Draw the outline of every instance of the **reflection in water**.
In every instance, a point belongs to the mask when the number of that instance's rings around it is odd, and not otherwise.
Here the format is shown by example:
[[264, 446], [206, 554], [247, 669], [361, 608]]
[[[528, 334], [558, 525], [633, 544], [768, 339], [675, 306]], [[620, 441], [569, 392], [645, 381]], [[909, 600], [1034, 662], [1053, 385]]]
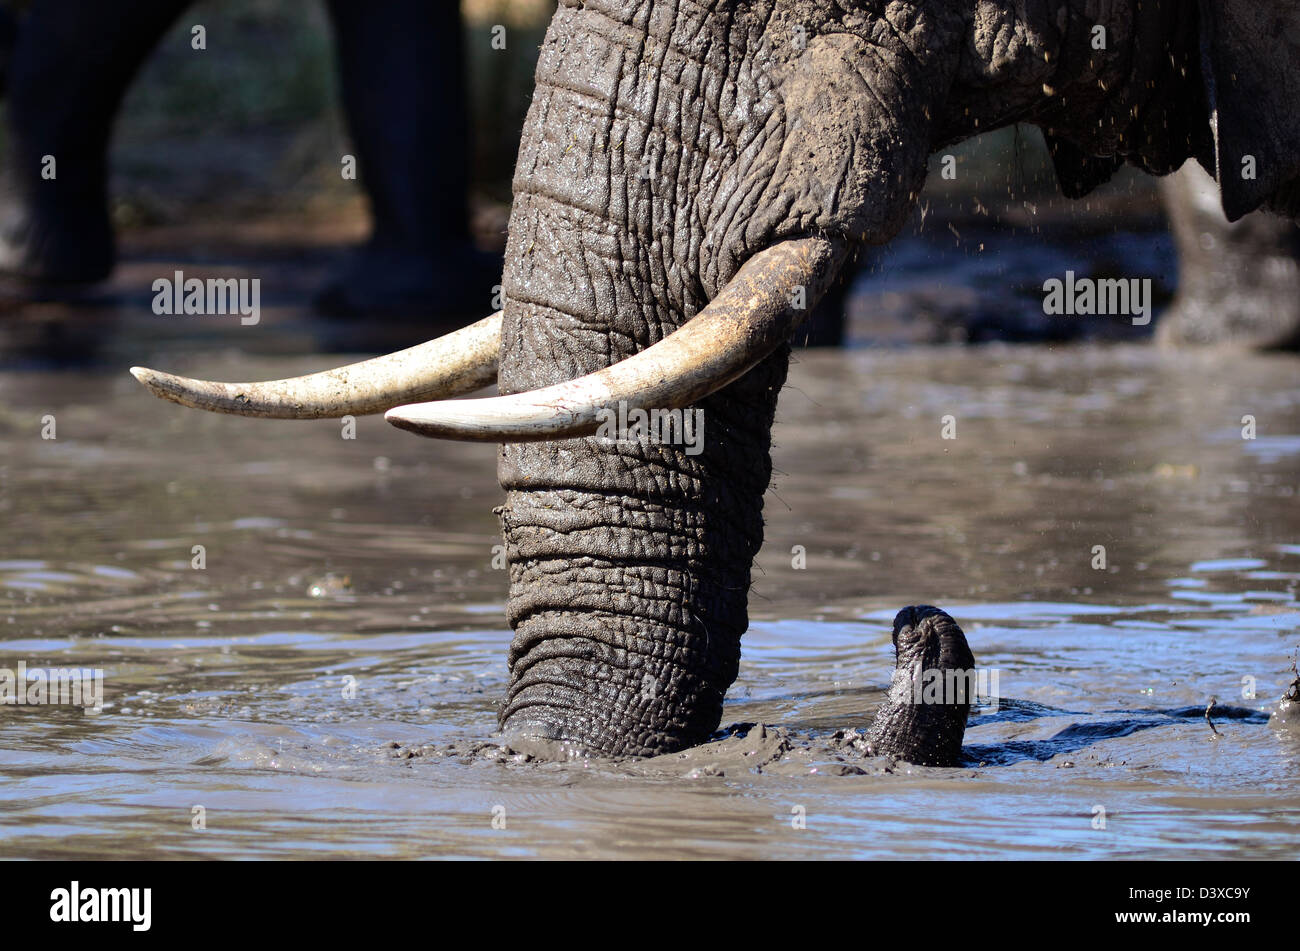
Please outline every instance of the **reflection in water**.
[[[1266, 713], [1291, 680], [1290, 657], [1300, 640], [1299, 393], [1287, 359], [1170, 357], [1134, 347], [1059, 350], [990, 349], [802, 354], [782, 400], [766, 546], [759, 558], [740, 678], [729, 696], [725, 722], [763, 722], [818, 736], [868, 722], [892, 668], [888, 625], [902, 604], [938, 603], [963, 624], [980, 664], [1001, 673], [998, 711], [974, 710], [963, 769], [800, 775], [730, 765], [719, 774], [645, 776], [597, 763], [500, 765], [473, 752], [491, 733], [506, 680], [505, 575], [492, 567], [497, 535], [494, 448], [419, 441], [366, 417], [348, 441], [332, 420], [294, 424], [204, 416], [146, 398], [125, 374], [11, 373], [0, 377], [0, 665], [103, 667], [107, 707], [98, 717], [58, 706], [0, 711], [0, 854], [32, 856], [284, 855], [491, 856], [1289, 856], [1300, 828], [1300, 797], [1293, 788], [1300, 742], [1267, 724]], [[229, 380], [318, 369], [322, 361], [207, 356], [202, 372]], [[1259, 439], [1240, 439], [1243, 414], [1255, 417]], [[57, 419], [57, 440], [39, 438], [44, 415]], [[954, 417], [956, 439], [942, 439], [943, 416]], [[1217, 738], [1202, 717], [1213, 695]], [[806, 829], [792, 828], [792, 807], [806, 811]], [[207, 830], [193, 829], [194, 807], [203, 806]]]

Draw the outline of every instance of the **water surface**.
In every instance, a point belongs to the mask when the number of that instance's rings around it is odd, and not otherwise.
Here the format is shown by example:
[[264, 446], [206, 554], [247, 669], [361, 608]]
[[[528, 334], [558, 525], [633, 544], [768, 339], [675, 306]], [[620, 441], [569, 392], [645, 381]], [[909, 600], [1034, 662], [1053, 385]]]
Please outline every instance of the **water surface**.
[[[889, 620], [906, 603], [938, 603], [962, 623], [980, 664], [999, 671], [1000, 708], [972, 716], [965, 767], [856, 775], [745, 768], [641, 774], [606, 763], [512, 764], [468, 753], [491, 735], [506, 682], [505, 572], [493, 569], [497, 503], [493, 447], [426, 442], [364, 417], [349, 440], [335, 421], [293, 423], [208, 416], [149, 399], [124, 372], [0, 373], [0, 666], [103, 667], [104, 711], [45, 706], [0, 709], [0, 855], [32, 857], [928, 857], [1292, 857], [1300, 836], [1299, 741], [1266, 723], [1300, 638], [1300, 390], [1289, 358], [1162, 355], [1144, 346], [1058, 348], [998, 347], [801, 353], [781, 402], [765, 548], [759, 557], [741, 668], [723, 723], [769, 723], [818, 737], [868, 722], [890, 674]], [[340, 358], [189, 354], [161, 345], [152, 362], [232, 380], [320, 369]], [[1212, 695], [1221, 707], [1217, 737], [1200, 715]], [[1242, 439], [1242, 416], [1254, 416], [1258, 438]], [[57, 439], [40, 438], [45, 415], [55, 417]], [[942, 439], [944, 416], [954, 417], [956, 439]], [[467, 755], [413, 755], [454, 745]]]

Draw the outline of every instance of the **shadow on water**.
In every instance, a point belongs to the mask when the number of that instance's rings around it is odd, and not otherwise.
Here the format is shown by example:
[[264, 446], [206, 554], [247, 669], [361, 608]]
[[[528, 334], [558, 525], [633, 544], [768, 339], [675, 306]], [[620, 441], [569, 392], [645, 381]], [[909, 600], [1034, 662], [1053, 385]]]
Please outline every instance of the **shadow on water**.
[[[1132, 735], [1143, 730], [1170, 726], [1189, 719], [1205, 719], [1205, 708], [1184, 707], [1166, 710], [1100, 711], [1099, 715], [1116, 714], [1115, 720], [1072, 724], [1046, 740], [1028, 741], [1011, 741], [1001, 744], [963, 746], [963, 755], [967, 765], [1004, 766], [1028, 760], [1045, 762], [1063, 754], [1076, 753], [1103, 741]], [[973, 727], [1002, 722], [1027, 722], [1043, 717], [1076, 717], [1088, 715], [1014, 700], [1002, 700], [996, 713], [973, 715], [967, 725]], [[1268, 713], [1241, 707], [1216, 707], [1213, 712], [1216, 719], [1238, 720], [1263, 726], [1269, 722]]]

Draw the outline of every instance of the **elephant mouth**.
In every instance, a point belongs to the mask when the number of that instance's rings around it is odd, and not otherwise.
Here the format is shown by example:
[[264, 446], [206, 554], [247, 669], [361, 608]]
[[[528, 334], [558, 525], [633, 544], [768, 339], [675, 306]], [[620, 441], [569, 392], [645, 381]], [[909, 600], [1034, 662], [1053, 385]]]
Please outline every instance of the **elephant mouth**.
[[791, 336], [829, 285], [848, 254], [848, 243], [838, 238], [810, 237], [784, 240], [752, 256], [705, 309], [664, 340], [610, 367], [563, 383], [513, 395], [474, 400], [449, 400], [495, 382], [502, 316], [498, 313], [466, 328], [409, 349], [353, 365], [296, 378], [258, 383], [223, 383], [190, 379], [135, 366], [131, 373], [158, 398], [209, 411], [255, 417], [310, 419], [383, 412], [392, 425], [429, 437], [468, 441], [513, 442], [549, 440], [594, 434], [605, 411], [617, 409], [677, 409], [687, 407], [741, 377]]

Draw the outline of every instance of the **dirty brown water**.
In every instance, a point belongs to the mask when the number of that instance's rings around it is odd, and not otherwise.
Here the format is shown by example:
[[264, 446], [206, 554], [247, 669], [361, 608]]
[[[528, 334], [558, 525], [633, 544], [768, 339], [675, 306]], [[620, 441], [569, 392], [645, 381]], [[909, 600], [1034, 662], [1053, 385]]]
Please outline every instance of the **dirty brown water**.
[[[1293, 858], [1300, 835], [1300, 739], [1267, 722], [1300, 639], [1300, 389], [1291, 357], [1160, 354], [1147, 346], [929, 348], [801, 353], [780, 404], [766, 544], [758, 560], [739, 679], [729, 694], [722, 723], [766, 723], [810, 740], [812, 752], [782, 764], [717, 745], [701, 755], [632, 766], [595, 761], [537, 764], [472, 751], [491, 736], [506, 680], [505, 572], [494, 569], [495, 448], [423, 441], [364, 417], [348, 441], [335, 420], [297, 423], [212, 417], [149, 399], [124, 371], [131, 361], [223, 379], [265, 379], [339, 364], [339, 356], [278, 357], [136, 339], [137, 352], [99, 371], [0, 373], [0, 666], [103, 667], [106, 708], [97, 715], [59, 706], [0, 707], [0, 856], [101, 858], [218, 857]], [[868, 724], [891, 672], [890, 620], [901, 605], [940, 604], [963, 625], [980, 665], [999, 671], [999, 708], [973, 711], [962, 769], [880, 768], [825, 745], [838, 729]], [[1212, 695], [1222, 709], [1215, 736], [1200, 715]], [[1242, 440], [1242, 416], [1254, 415], [1259, 438]], [[57, 439], [40, 438], [43, 415], [56, 417]], [[946, 414], [956, 417], [956, 440], [940, 438]], [[193, 545], [205, 546], [206, 570], [192, 569]], [[194, 806], [204, 807], [207, 830], [192, 829]], [[1105, 545], [1107, 568], [1093, 569], [1095, 545]]]

